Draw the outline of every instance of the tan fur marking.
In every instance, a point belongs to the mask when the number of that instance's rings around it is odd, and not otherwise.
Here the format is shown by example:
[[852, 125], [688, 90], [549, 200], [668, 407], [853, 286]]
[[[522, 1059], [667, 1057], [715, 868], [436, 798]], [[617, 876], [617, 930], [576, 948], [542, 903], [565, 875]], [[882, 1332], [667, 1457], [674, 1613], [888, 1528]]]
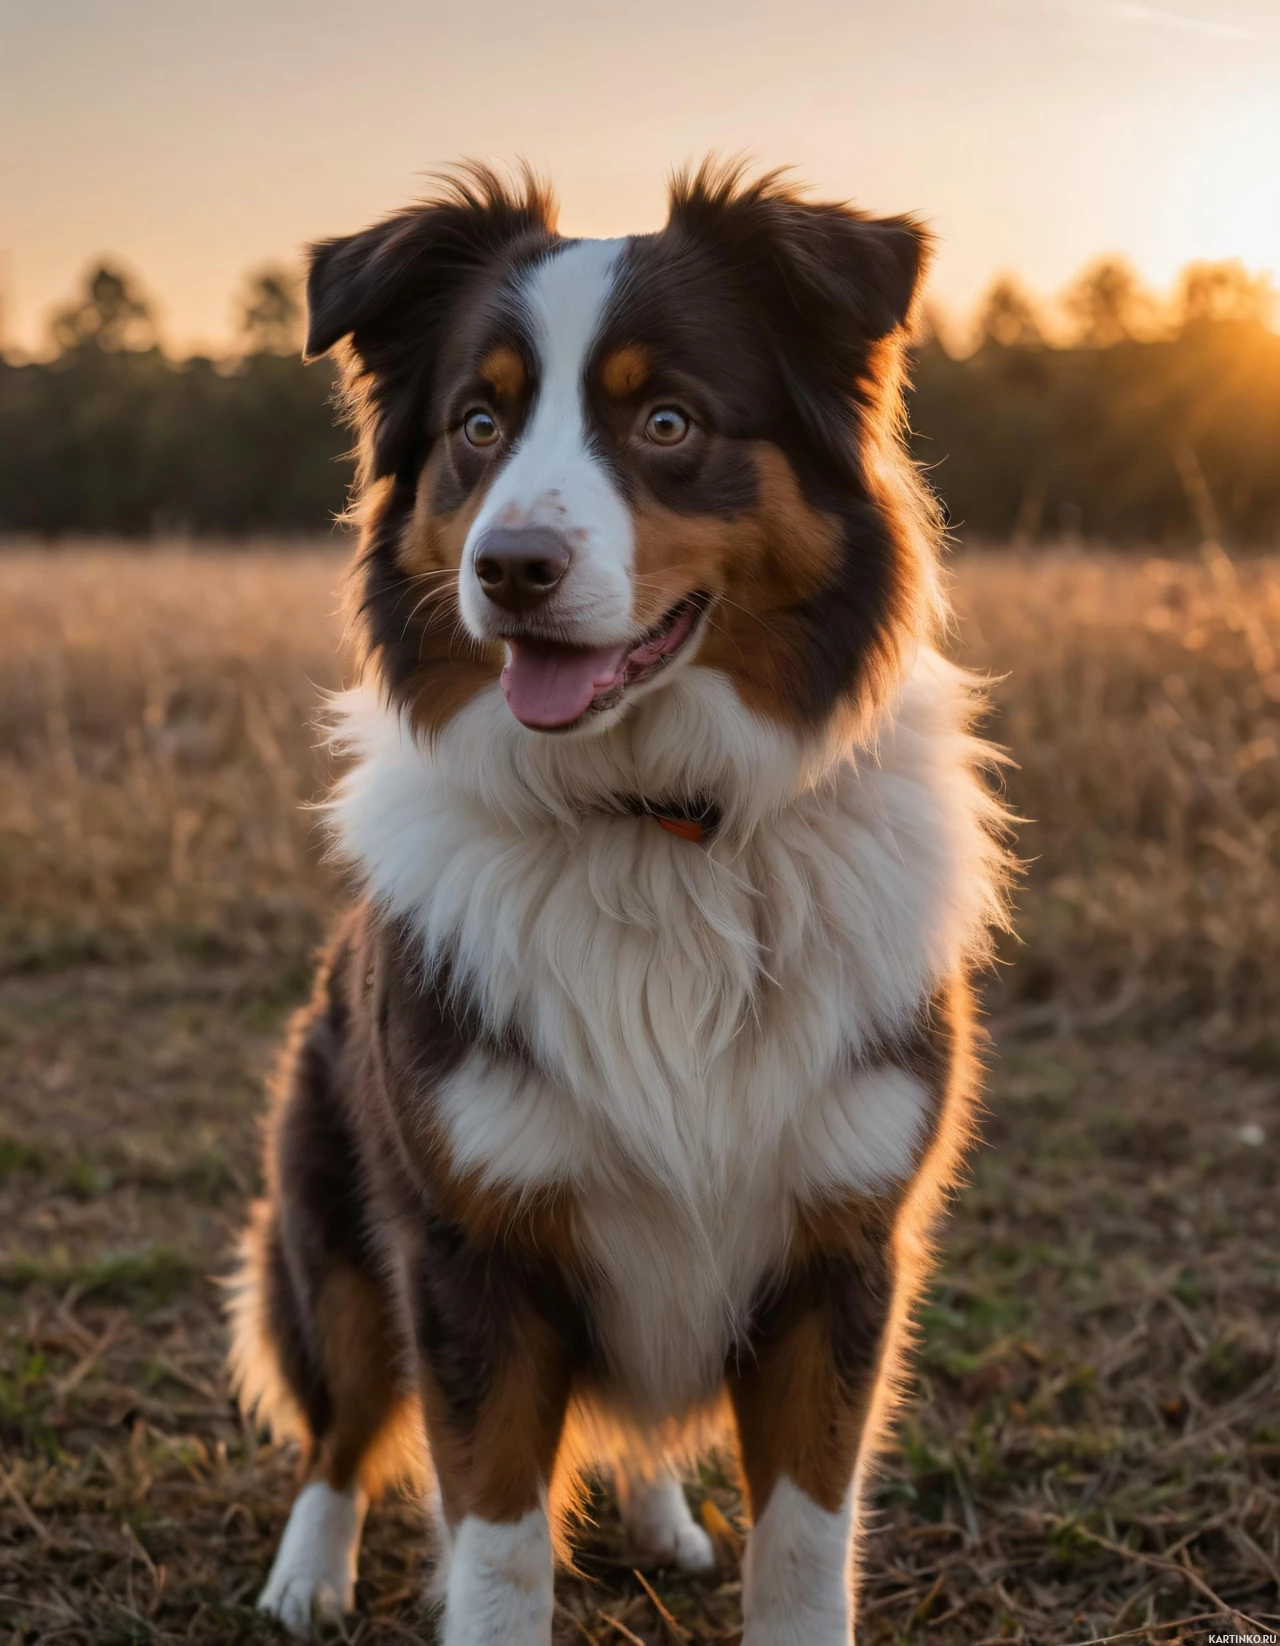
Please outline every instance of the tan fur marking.
[[316, 1449], [311, 1472], [339, 1492], [357, 1482], [371, 1496], [378, 1496], [391, 1481], [415, 1472], [414, 1462], [421, 1449], [421, 1430], [408, 1393], [397, 1386], [392, 1373], [401, 1352], [384, 1307], [371, 1283], [355, 1269], [345, 1265], [333, 1269], [322, 1284], [315, 1311], [323, 1367], [332, 1405], [333, 1422]]
[[442, 448], [438, 441], [419, 478], [413, 513], [402, 534], [397, 558], [404, 571], [416, 574], [438, 571], [456, 571], [460, 567], [468, 533], [484, 500], [488, 485], [479, 485], [458, 508], [444, 511], [438, 510], [437, 499], [442, 470], [448, 460]]
[[764, 531], [765, 558], [761, 573], [767, 595], [778, 600], [799, 599], [816, 592], [834, 571], [839, 548], [839, 527], [831, 517], [812, 507], [804, 498], [796, 475], [784, 454], [772, 444], [760, 442], [754, 452], [760, 487], [759, 511]]
[[[832, 1344], [832, 1327], [824, 1304], [798, 1305], [788, 1313], [784, 1326], [759, 1347], [753, 1364], [743, 1363], [727, 1380], [737, 1420], [742, 1465], [754, 1518], [760, 1517], [780, 1477], [784, 1475], [823, 1508], [833, 1513], [843, 1501], [854, 1473], [877, 1383], [885, 1334], [884, 1324], [869, 1315], [866, 1324], [868, 1362], [862, 1375], [853, 1382], [839, 1373]], [[829, 1239], [836, 1221], [841, 1237], [835, 1249], [840, 1255], [863, 1261], [871, 1274], [879, 1271], [889, 1236], [876, 1203], [854, 1204], [828, 1209], [823, 1219]], [[792, 1256], [796, 1265], [820, 1257], [832, 1248], [812, 1241], [812, 1233]]]
[[464, 1231], [473, 1243], [481, 1247], [516, 1244], [526, 1250], [553, 1259], [567, 1274], [582, 1270], [578, 1229], [578, 1207], [573, 1191], [562, 1185], [516, 1192], [483, 1182], [479, 1171], [456, 1174], [449, 1163], [449, 1146], [443, 1130], [414, 1104], [395, 1108], [401, 1135], [410, 1141], [416, 1167], [435, 1189], [441, 1215]]
[[496, 347], [484, 358], [479, 367], [478, 374], [489, 386], [498, 400], [508, 405], [517, 402], [526, 390], [527, 377], [524, 362], [516, 349], [506, 344]]
[[789, 1336], [754, 1378], [740, 1382], [734, 1389], [743, 1466], [753, 1518], [758, 1520], [783, 1474], [829, 1513], [839, 1509], [854, 1473], [862, 1431], [870, 1403], [870, 1381], [861, 1399], [851, 1402], [836, 1381], [820, 1316], [815, 1312], [801, 1316]]
[[469, 531], [481, 506], [487, 487], [479, 486], [458, 509], [438, 513], [434, 506], [443, 455], [437, 446], [424, 469], [419, 482], [413, 515], [405, 528], [398, 550], [398, 561], [411, 580], [405, 599], [405, 621], [420, 630], [420, 676], [413, 688], [408, 710], [417, 729], [430, 739], [482, 689], [497, 679], [503, 665], [502, 647], [482, 648], [464, 631], [458, 606], [456, 578]]
[[638, 345], [626, 344], [610, 353], [601, 365], [601, 380], [607, 394], [616, 399], [627, 398], [640, 390], [651, 374], [652, 364], [648, 351]]
[[649, 627], [682, 598], [698, 588], [718, 597], [697, 661], [727, 673], [750, 708], [774, 719], [792, 719], [790, 686], [802, 661], [801, 648], [806, 642], [787, 611], [820, 588], [834, 570], [839, 547], [839, 530], [834, 520], [807, 504], [789, 462], [777, 447], [761, 441], [754, 449], [759, 494], [753, 509], [730, 518], [683, 515], [645, 503], [636, 507], [635, 616], [638, 625]]
[[731, 517], [681, 514], [646, 503], [636, 508], [637, 620], [648, 626], [681, 597], [699, 588], [732, 598], [734, 611], [744, 607], [756, 624], [817, 590], [833, 569], [840, 539], [835, 521], [805, 503], [790, 464], [777, 448], [761, 441], [754, 452], [758, 478], [758, 499], [753, 509]]
[[577, 1230], [577, 1206], [571, 1190], [560, 1186], [515, 1195], [480, 1183], [477, 1175], [451, 1181], [445, 1196], [459, 1225], [480, 1245], [513, 1239], [513, 1234], [526, 1249], [554, 1259], [562, 1267], [572, 1272], [581, 1268]]
[[[504, 1286], [495, 1363], [484, 1390], [474, 1389], [478, 1406], [460, 1413], [437, 1383], [428, 1354], [421, 1358], [420, 1388], [433, 1462], [447, 1516], [453, 1524], [472, 1511], [494, 1522], [520, 1519], [552, 1483], [557, 1447], [569, 1396], [569, 1349], [558, 1329], [513, 1286]], [[519, 1251], [551, 1276], [581, 1269], [574, 1197], [566, 1187], [520, 1192], [483, 1182], [478, 1172], [455, 1170], [448, 1140], [416, 1080], [392, 1077], [386, 1086], [388, 1139], [398, 1138], [413, 1180], [430, 1185], [432, 1206], [439, 1218], [461, 1231], [473, 1251], [490, 1253], [499, 1265], [510, 1252]], [[374, 960], [361, 965], [366, 989], [361, 1011], [367, 1024], [385, 1020], [385, 1037], [379, 1041], [379, 1057], [396, 1076], [414, 1068], [423, 1044], [413, 1025], [420, 985], [402, 969], [401, 957], [380, 944]], [[408, 1272], [428, 1258], [416, 1249], [411, 1221], [401, 1228]]]
[[514, 1341], [475, 1419], [462, 1426], [451, 1416], [428, 1370], [423, 1377], [423, 1398], [433, 1461], [446, 1516], [453, 1526], [470, 1513], [492, 1522], [515, 1522], [538, 1504], [551, 1480], [570, 1394], [570, 1378], [562, 1343], [552, 1327], [526, 1306], [511, 1324]]

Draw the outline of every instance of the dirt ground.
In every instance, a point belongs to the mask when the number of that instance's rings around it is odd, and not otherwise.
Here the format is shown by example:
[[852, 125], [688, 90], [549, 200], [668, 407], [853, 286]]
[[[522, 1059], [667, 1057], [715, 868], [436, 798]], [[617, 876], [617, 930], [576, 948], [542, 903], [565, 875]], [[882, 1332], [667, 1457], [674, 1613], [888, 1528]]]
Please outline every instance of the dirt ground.
[[[983, 1139], [943, 1234], [939, 1272], [922, 1314], [915, 1386], [870, 1498], [858, 1637], [861, 1645], [1207, 1641], [1211, 1629], [1276, 1630], [1280, 1619], [1280, 1240], [1278, 1234], [1280, 840], [1280, 565], [994, 554], [961, 564], [958, 590], [969, 657], [1007, 671], [993, 728], [1018, 759], [1009, 796], [1027, 818], [1020, 932], [989, 992], [996, 1046]], [[305, 725], [319, 686], [337, 681], [334, 551], [188, 554], [104, 549], [0, 555], [0, 1641], [77, 1643], [270, 1641], [278, 1635], [252, 1611], [290, 1502], [297, 1460], [249, 1430], [228, 1401], [219, 1284], [246, 1201], [255, 1190], [262, 1081], [341, 888], [299, 803], [320, 790], [324, 764]], [[579, 1536], [580, 1571], [559, 1580], [556, 1642], [728, 1643], [739, 1639], [741, 1507], [728, 1459], [710, 1462], [689, 1489], [722, 1557], [709, 1582], [632, 1566], [603, 1491]], [[371, 1512], [350, 1641], [429, 1642], [428, 1543], [417, 1504], [392, 1500]]]

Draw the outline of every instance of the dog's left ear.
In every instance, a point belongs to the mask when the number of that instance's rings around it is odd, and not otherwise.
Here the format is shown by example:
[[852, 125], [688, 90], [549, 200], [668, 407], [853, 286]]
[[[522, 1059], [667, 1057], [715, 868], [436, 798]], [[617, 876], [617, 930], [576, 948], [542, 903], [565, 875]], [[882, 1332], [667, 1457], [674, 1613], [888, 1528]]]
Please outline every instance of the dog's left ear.
[[844, 314], [871, 342], [907, 325], [926, 263], [929, 239], [922, 227], [909, 215], [877, 219], [843, 206], [796, 202], [788, 209], [784, 238], [790, 268], [799, 291], [813, 296], [832, 317]]
[[669, 225], [722, 248], [738, 276], [752, 285], [774, 287], [784, 313], [789, 310], [871, 343], [907, 324], [932, 244], [920, 221], [909, 215], [877, 219], [848, 205], [809, 201], [774, 172], [748, 182], [742, 166], [706, 161], [696, 173], [679, 176], [672, 185]]
[[678, 177], [672, 187], [668, 231], [694, 238], [720, 260], [742, 293], [757, 305], [793, 403], [813, 438], [843, 467], [854, 458], [856, 422], [873, 399], [884, 401], [883, 351], [905, 336], [932, 244], [925, 228], [910, 215], [878, 219], [846, 205], [808, 201], [775, 173], [747, 181], [742, 166], [707, 162], [695, 174]]

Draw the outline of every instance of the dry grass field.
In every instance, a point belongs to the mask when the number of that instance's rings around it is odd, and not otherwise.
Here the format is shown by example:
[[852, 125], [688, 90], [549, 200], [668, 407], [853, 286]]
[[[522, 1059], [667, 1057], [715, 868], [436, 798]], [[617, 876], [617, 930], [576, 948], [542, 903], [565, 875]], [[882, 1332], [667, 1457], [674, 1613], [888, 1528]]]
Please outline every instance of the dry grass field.
[[[1275, 1627], [1280, 1608], [1280, 1203], [1280, 560], [1231, 561], [1214, 549], [1190, 561], [1068, 552], [970, 554], [956, 568], [960, 655], [999, 675], [991, 731], [1015, 756], [1008, 796], [1025, 819], [1019, 931], [989, 989], [997, 1051], [984, 1138], [946, 1230], [943, 1265], [924, 1311], [915, 1391], [875, 1487], [858, 1637], [862, 1645], [1204, 1641], [1212, 1627]], [[254, 1180], [262, 1078], [340, 890], [303, 806], [326, 777], [308, 725], [319, 687], [336, 683], [338, 549], [188, 552], [104, 547], [0, 553], [0, 1640], [78, 1643], [268, 1641], [276, 1636], [251, 1610], [289, 1504], [295, 1461], [244, 1427], [228, 1403], [217, 1279]], [[582, 1534], [581, 1570], [560, 1582], [556, 1643], [736, 1642], [740, 1506], [728, 1473], [709, 1468], [693, 1489], [724, 1560], [711, 1583], [631, 1570], [603, 1494]], [[372, 1513], [351, 1641], [428, 1641], [419, 1508], [400, 1500]]]

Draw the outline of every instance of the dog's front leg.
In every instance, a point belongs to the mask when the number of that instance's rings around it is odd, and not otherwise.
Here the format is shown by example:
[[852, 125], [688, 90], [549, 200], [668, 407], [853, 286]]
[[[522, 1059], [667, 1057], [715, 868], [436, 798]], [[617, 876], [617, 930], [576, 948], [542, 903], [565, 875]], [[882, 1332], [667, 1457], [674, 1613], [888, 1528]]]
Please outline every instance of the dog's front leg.
[[881, 1216], [852, 1213], [827, 1220], [823, 1241], [800, 1254], [773, 1287], [756, 1320], [750, 1342], [731, 1369], [729, 1381], [754, 1520], [744, 1567], [744, 1646], [852, 1646], [854, 1615], [853, 1570], [859, 1459], [882, 1362], [893, 1288], [889, 1228]]
[[455, 1225], [433, 1220], [417, 1266], [415, 1316], [426, 1423], [444, 1519], [438, 1591], [444, 1603], [442, 1646], [550, 1646], [553, 1603], [553, 1551], [547, 1501], [580, 1339], [580, 1323], [570, 1290], [547, 1259], [529, 1257], [506, 1243], [485, 1245]]

